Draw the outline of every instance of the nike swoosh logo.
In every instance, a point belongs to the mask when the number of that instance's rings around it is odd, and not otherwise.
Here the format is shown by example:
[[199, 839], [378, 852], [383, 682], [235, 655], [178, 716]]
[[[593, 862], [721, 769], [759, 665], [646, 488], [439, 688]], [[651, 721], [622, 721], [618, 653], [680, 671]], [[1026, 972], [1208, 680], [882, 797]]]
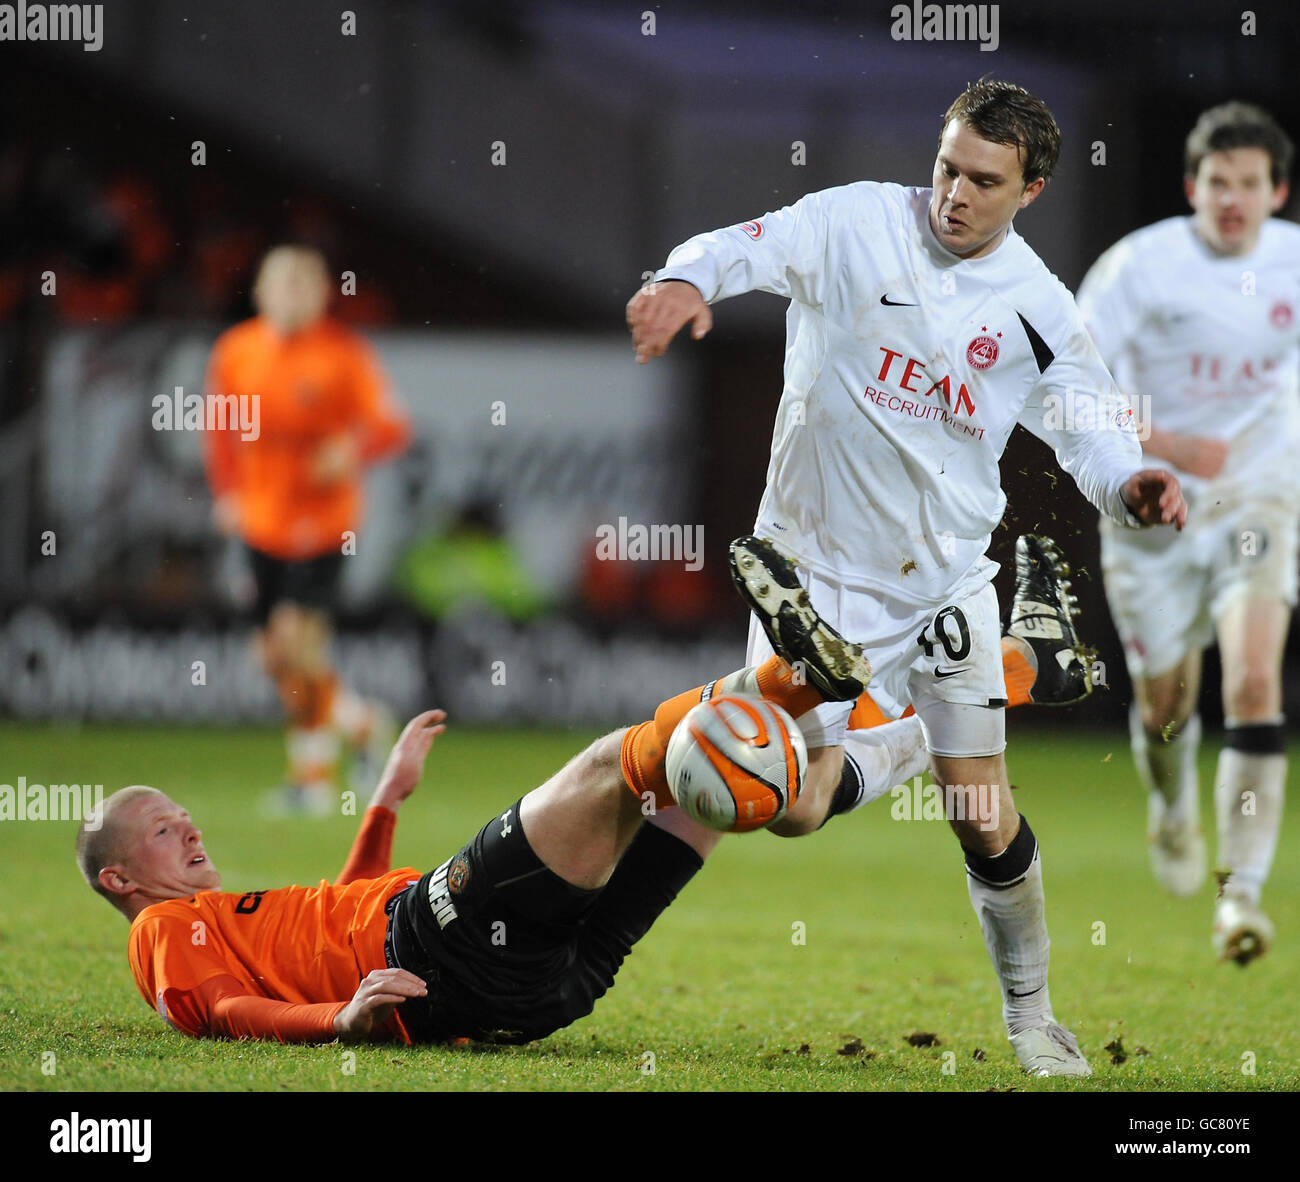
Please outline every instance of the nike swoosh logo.
[[963, 670], [943, 670], [938, 667], [935, 667], [934, 673], [936, 677], [943, 678], [956, 675]]
[[1008, 989], [1008, 992], [1011, 997], [1018, 998], [1022, 998], [1030, 996], [1040, 991], [1044, 987], [1040, 986], [1034, 990], [1023, 993], [1018, 993], [1012, 989]]
[[888, 298], [887, 294], [882, 294], [880, 303], [885, 306], [919, 306], [918, 304], [893, 301]]

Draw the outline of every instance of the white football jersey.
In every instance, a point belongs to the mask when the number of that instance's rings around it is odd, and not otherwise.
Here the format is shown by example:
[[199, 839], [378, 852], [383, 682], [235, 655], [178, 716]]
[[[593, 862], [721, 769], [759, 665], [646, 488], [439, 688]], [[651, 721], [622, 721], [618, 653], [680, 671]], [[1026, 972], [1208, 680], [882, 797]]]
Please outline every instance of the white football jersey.
[[709, 303], [756, 289], [789, 297], [784, 385], [756, 532], [772, 538], [802, 564], [836, 580], [921, 606], [939, 606], [991, 579], [998, 568], [983, 556], [1005, 509], [998, 460], [1017, 421], [1047, 443], [1090, 501], [1119, 522], [1136, 524], [1120, 499], [1121, 486], [1142, 462], [1126, 402], [1106, 370], [1069, 293], [1013, 229], [989, 256], [963, 260], [938, 244], [928, 219], [931, 190], [868, 181], [817, 192], [755, 221], [694, 237], [674, 250], [656, 278], [689, 280]]
[[[1125, 391], [1149, 406], [1152, 425], [1163, 430], [1217, 438], [1230, 443], [1229, 458], [1212, 488], [1216, 497], [1237, 488], [1260, 488], [1261, 476], [1270, 487], [1300, 484], [1297, 446], [1300, 441], [1300, 227], [1273, 219], [1265, 222], [1254, 250], [1247, 255], [1219, 256], [1195, 233], [1193, 217], [1170, 218], [1129, 234], [1099, 258], [1079, 289], [1079, 306], [1100, 350]], [[1204, 491], [1204, 482], [1180, 473], [1190, 497]]]

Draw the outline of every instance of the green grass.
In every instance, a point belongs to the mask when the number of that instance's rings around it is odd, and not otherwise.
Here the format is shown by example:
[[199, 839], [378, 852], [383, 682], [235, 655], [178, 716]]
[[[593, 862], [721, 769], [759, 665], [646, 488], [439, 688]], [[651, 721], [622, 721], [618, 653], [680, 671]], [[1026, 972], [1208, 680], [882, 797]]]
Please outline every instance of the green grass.
[[[7, 1090], [238, 1090], [508, 1089], [1149, 1090], [1268, 1091], [1300, 1087], [1300, 1043], [1293, 990], [1300, 977], [1300, 830], [1291, 811], [1265, 900], [1280, 937], [1272, 954], [1245, 970], [1211, 961], [1211, 886], [1191, 901], [1161, 895], [1146, 869], [1143, 800], [1121, 735], [1061, 734], [1013, 727], [1010, 765], [1018, 801], [1042, 842], [1053, 955], [1052, 994], [1057, 1015], [1074, 1029], [1095, 1070], [1087, 1081], [1030, 1081], [1018, 1071], [1003, 1032], [994, 978], [969, 904], [957, 844], [941, 822], [894, 822], [887, 799], [796, 842], [759, 834], [730, 838], [634, 953], [592, 1016], [535, 1045], [503, 1049], [360, 1047], [350, 1075], [340, 1045], [305, 1047], [190, 1040], [168, 1029], [138, 996], [125, 961], [127, 924], [84, 886], [71, 856], [74, 823], [0, 822], [0, 1088]], [[268, 819], [258, 805], [279, 771], [281, 738], [272, 729], [228, 731], [0, 725], [0, 781], [151, 783], [191, 807], [229, 891], [332, 878], [343, 861], [356, 821]], [[399, 823], [394, 863], [429, 868], [583, 745], [586, 733], [451, 732], [434, 752], [424, 783]], [[1202, 755], [1204, 818], [1212, 826], [1207, 797], [1215, 750], [1209, 743]], [[938, 1045], [916, 1049], [905, 1040], [914, 1030], [936, 1033]], [[1119, 1037], [1130, 1057], [1116, 1066], [1103, 1046]], [[806, 945], [791, 942], [794, 923], [806, 924]], [[53, 1051], [54, 1075], [41, 1073], [44, 1053]], [[1255, 1056], [1255, 1075], [1242, 1073], [1245, 1054]], [[1105, 944], [1093, 943], [1098, 922], [1105, 924]]]

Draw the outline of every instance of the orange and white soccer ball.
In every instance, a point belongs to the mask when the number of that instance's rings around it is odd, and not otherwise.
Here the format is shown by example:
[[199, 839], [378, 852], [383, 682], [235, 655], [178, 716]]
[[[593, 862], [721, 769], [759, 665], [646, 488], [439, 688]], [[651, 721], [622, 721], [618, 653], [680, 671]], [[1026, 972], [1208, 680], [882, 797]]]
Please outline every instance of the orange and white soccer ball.
[[786, 710], [764, 699], [741, 695], [727, 695], [710, 699], [694, 707], [675, 728], [666, 751], [665, 770], [674, 798], [689, 816], [712, 829], [742, 833], [766, 826], [783, 816], [799, 797], [807, 767], [807, 752], [802, 734]]

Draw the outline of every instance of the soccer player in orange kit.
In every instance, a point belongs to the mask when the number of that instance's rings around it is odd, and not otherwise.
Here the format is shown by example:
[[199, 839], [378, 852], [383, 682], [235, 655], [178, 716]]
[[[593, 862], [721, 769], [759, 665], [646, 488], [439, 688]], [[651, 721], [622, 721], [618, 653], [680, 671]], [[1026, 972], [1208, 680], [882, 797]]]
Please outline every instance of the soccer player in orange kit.
[[209, 364], [207, 394], [213, 398], [251, 399], [258, 409], [255, 439], [236, 429], [207, 431], [205, 452], [217, 526], [223, 533], [240, 537], [247, 546], [257, 588], [258, 650], [265, 668], [275, 682], [288, 719], [288, 780], [291, 806], [327, 812], [335, 801], [333, 778], [341, 736], [362, 749], [383, 729], [384, 711], [341, 686], [329, 653], [330, 613], [345, 554], [353, 553], [361, 516], [364, 467], [403, 450], [410, 436], [406, 418], [386, 393], [384, 376], [368, 345], [351, 330], [326, 316], [330, 282], [323, 257], [309, 247], [281, 246], [270, 251], [261, 264], [253, 292], [259, 315], [226, 331], [217, 341]]
[[[515, 1043], [540, 1038], [588, 1013], [610, 985], [625, 955], [701, 865], [722, 834], [690, 824], [678, 808], [663, 808], [643, 827], [643, 799], [629, 791], [622, 774], [621, 749], [644, 746], [638, 773], [657, 784], [662, 805], [672, 803], [662, 772], [662, 745], [653, 730], [637, 745], [626, 730], [606, 736], [485, 826], [469, 844], [431, 873], [388, 867], [397, 809], [415, 788], [446, 714], [434, 709], [411, 719], [393, 749], [344, 870], [334, 884], [234, 893], [219, 892], [220, 878], [187, 811], [154, 788], [136, 786], [114, 793], [78, 835], [77, 857], [86, 880], [132, 922], [127, 956], [144, 1000], [177, 1030], [195, 1037], [267, 1038], [285, 1042], [356, 1041], [378, 1037], [421, 1043], [466, 1038]], [[698, 691], [660, 707], [668, 726], [700, 699]]]

